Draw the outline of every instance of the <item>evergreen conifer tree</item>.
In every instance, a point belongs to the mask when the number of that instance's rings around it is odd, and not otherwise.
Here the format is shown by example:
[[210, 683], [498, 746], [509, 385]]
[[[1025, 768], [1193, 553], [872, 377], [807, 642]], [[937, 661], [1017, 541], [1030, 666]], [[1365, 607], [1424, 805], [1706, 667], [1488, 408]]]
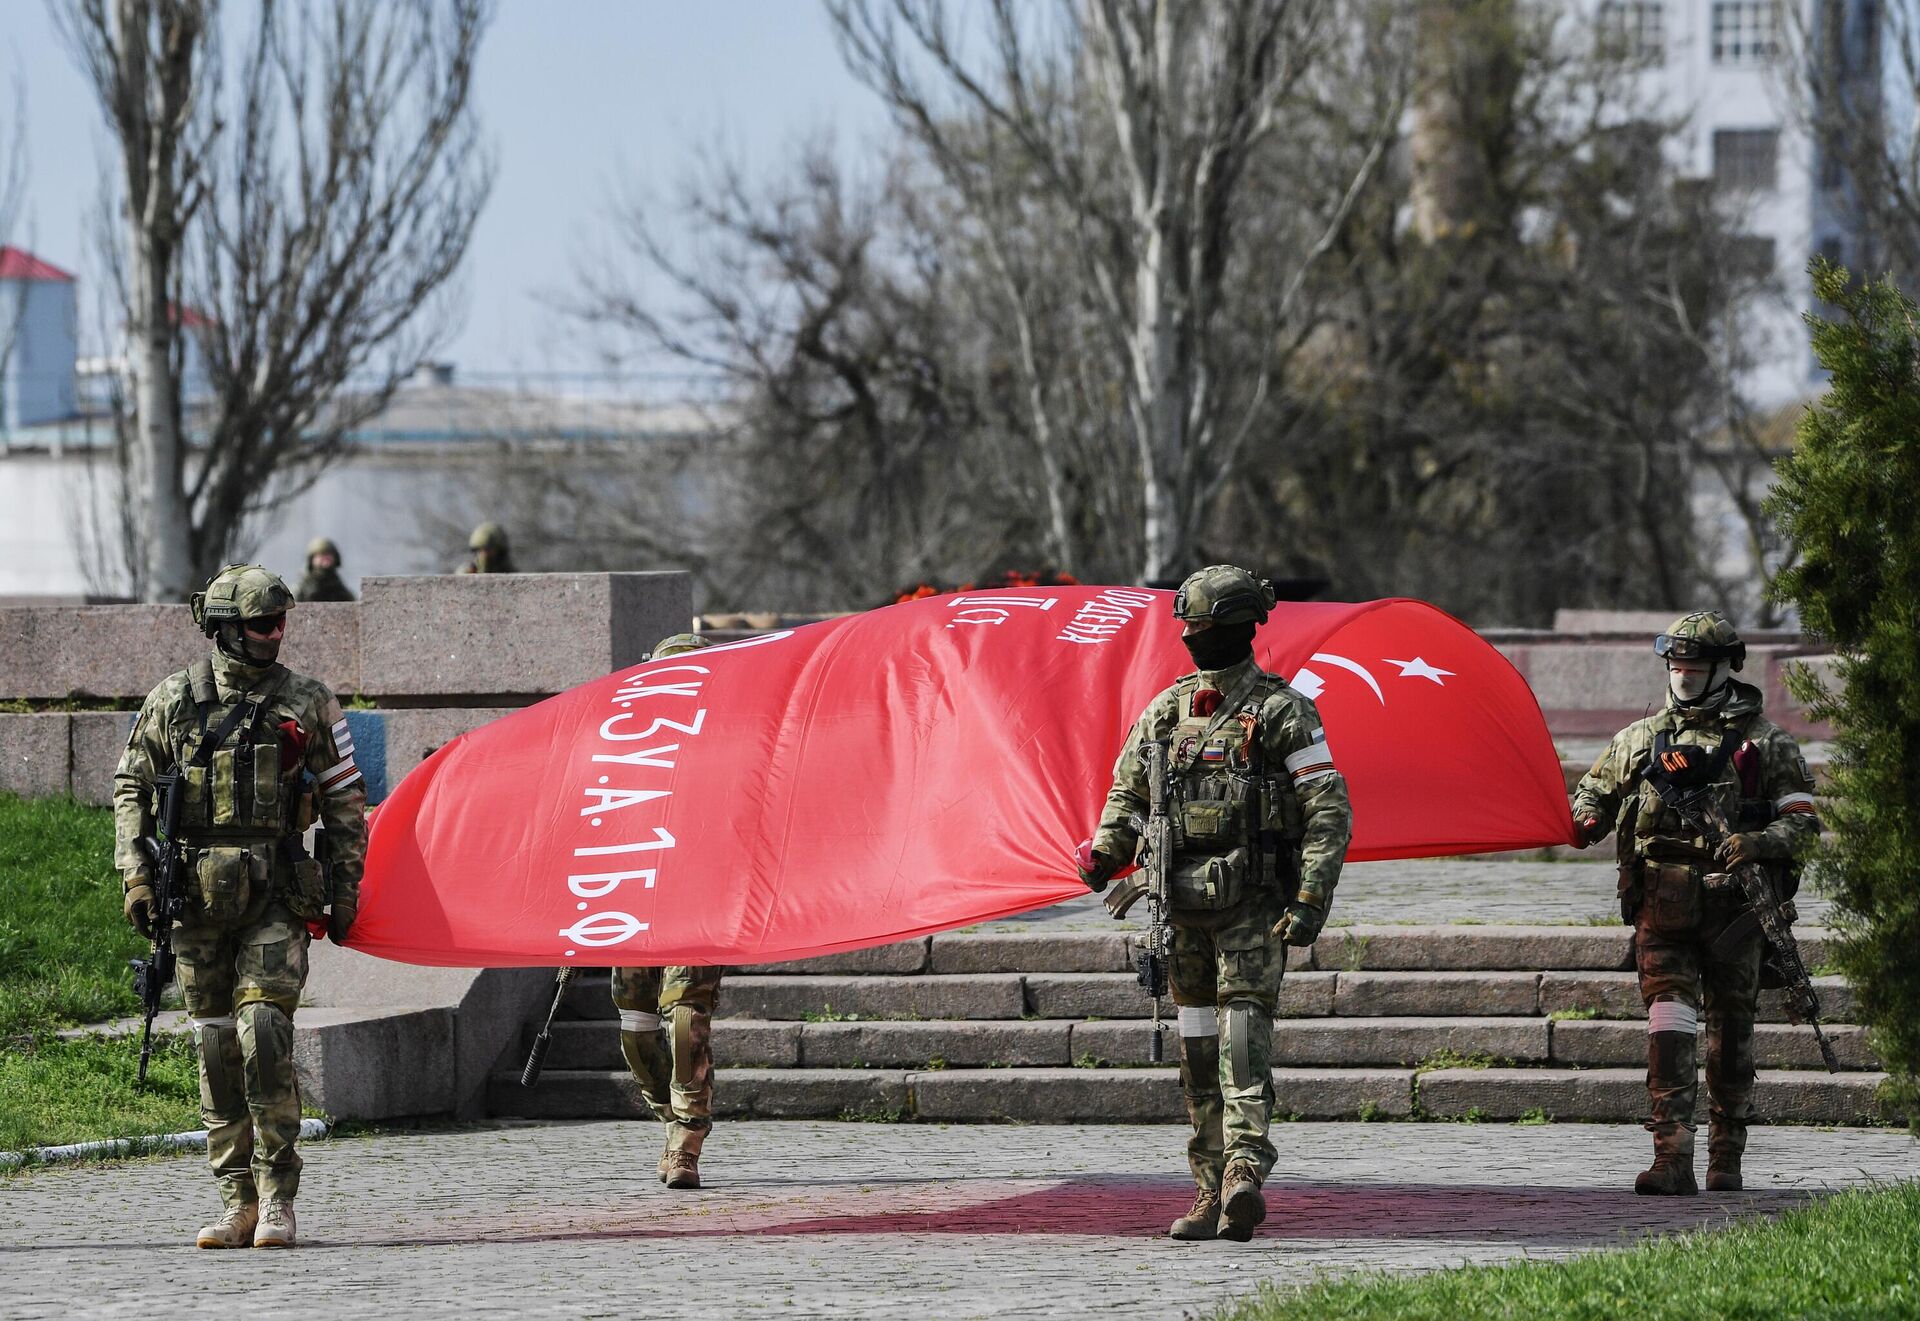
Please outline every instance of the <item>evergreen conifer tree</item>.
[[1795, 676], [1795, 691], [1837, 731], [1827, 836], [1819, 863], [1842, 937], [1837, 960], [1854, 987], [1874, 1050], [1890, 1073], [1891, 1100], [1920, 1132], [1920, 307], [1890, 282], [1851, 281], [1847, 271], [1819, 260], [1813, 266], [1814, 293], [1835, 313], [1829, 318], [1808, 314], [1815, 354], [1831, 375], [1830, 387], [1799, 424], [1796, 451], [1779, 465], [1780, 480], [1769, 506], [1783, 534], [1800, 548], [1800, 562], [1779, 576], [1774, 591], [1798, 607], [1804, 628], [1829, 643], [1838, 655], [1839, 689], [1829, 689], [1804, 670]]

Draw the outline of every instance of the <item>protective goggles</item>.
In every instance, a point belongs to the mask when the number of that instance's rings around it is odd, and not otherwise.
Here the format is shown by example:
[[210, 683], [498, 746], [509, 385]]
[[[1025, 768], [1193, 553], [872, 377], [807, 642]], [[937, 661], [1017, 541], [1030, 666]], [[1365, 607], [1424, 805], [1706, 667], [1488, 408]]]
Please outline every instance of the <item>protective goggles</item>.
[[1739, 660], [1744, 658], [1745, 646], [1739, 643], [1729, 645], [1704, 643], [1695, 638], [1661, 634], [1655, 638], [1654, 650], [1657, 657], [1664, 660], [1702, 661]]
[[[1244, 610], [1250, 612], [1258, 619], [1264, 622], [1269, 612], [1263, 593], [1243, 591], [1229, 594], [1213, 602], [1204, 616], [1217, 620], [1227, 615]], [[1177, 592], [1174, 604], [1174, 615], [1182, 619], [1196, 618], [1188, 612], [1188, 590], [1184, 586]]]
[[248, 634], [264, 638], [273, 636], [284, 629], [286, 621], [286, 614], [282, 612], [276, 614], [252, 617], [241, 621], [242, 627]]

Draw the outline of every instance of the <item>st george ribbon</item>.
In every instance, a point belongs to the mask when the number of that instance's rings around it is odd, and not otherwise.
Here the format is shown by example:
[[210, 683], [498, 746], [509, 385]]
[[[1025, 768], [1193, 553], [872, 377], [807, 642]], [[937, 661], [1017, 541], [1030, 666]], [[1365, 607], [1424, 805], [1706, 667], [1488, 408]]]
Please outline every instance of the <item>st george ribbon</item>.
[[[1062, 586], [973, 591], [928, 598], [636, 665], [511, 714], [450, 742], [409, 774], [375, 814], [353, 948], [396, 960], [448, 966], [738, 964], [804, 957], [869, 946], [1034, 909], [1081, 893], [1072, 851], [1093, 830], [1130, 724], [1158, 691], [1191, 668], [1166, 591]], [[1356, 822], [1350, 861], [1447, 855], [1568, 843], [1570, 824], [1560, 766], [1534, 695], [1501, 654], [1457, 620], [1420, 601], [1281, 604], [1256, 636], [1259, 661], [1317, 702], [1336, 764], [1349, 782]]]

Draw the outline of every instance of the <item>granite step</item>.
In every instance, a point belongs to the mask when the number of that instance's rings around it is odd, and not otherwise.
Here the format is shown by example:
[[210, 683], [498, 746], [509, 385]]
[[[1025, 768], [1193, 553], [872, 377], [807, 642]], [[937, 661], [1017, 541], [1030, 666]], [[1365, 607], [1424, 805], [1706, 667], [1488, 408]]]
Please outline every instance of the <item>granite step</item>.
[[[1054, 1067], [993, 1069], [726, 1069], [715, 1078], [715, 1118], [833, 1118], [951, 1122], [1180, 1122], [1183, 1115], [1177, 1072], [1172, 1068], [1084, 1068]], [[1425, 1070], [1382, 1068], [1275, 1068], [1276, 1112], [1290, 1119], [1547, 1119], [1634, 1123], [1643, 1118], [1646, 1099], [1643, 1069], [1493, 1068]], [[1895, 1122], [1875, 1094], [1886, 1076], [1873, 1071], [1836, 1075], [1804, 1070], [1761, 1070], [1755, 1085], [1755, 1108], [1770, 1122], [1845, 1124]], [[534, 1089], [523, 1089], [512, 1073], [495, 1074], [488, 1089], [492, 1114], [529, 1118], [643, 1118], [647, 1113], [626, 1071], [550, 1069]]]

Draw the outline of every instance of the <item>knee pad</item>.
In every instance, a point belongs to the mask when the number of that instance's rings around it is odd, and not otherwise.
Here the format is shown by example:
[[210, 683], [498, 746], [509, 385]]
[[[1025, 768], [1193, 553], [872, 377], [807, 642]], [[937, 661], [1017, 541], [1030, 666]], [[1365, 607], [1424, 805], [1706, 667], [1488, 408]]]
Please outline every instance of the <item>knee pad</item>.
[[293, 1063], [293, 1034], [291, 1018], [277, 1003], [254, 1001], [242, 1006], [238, 1012], [240, 1042], [245, 1062], [248, 1099], [253, 1106], [259, 1107], [292, 1093], [295, 1085]]
[[212, 1114], [229, 1119], [244, 1111], [245, 1104], [243, 1063], [237, 1021], [233, 1015], [190, 1018], [199, 1067], [203, 1106]]
[[1259, 1005], [1249, 1001], [1233, 1001], [1226, 1006], [1222, 1018], [1221, 1045], [1231, 1086], [1243, 1090], [1254, 1086], [1257, 1078], [1265, 1071], [1270, 1057], [1271, 1019]]

